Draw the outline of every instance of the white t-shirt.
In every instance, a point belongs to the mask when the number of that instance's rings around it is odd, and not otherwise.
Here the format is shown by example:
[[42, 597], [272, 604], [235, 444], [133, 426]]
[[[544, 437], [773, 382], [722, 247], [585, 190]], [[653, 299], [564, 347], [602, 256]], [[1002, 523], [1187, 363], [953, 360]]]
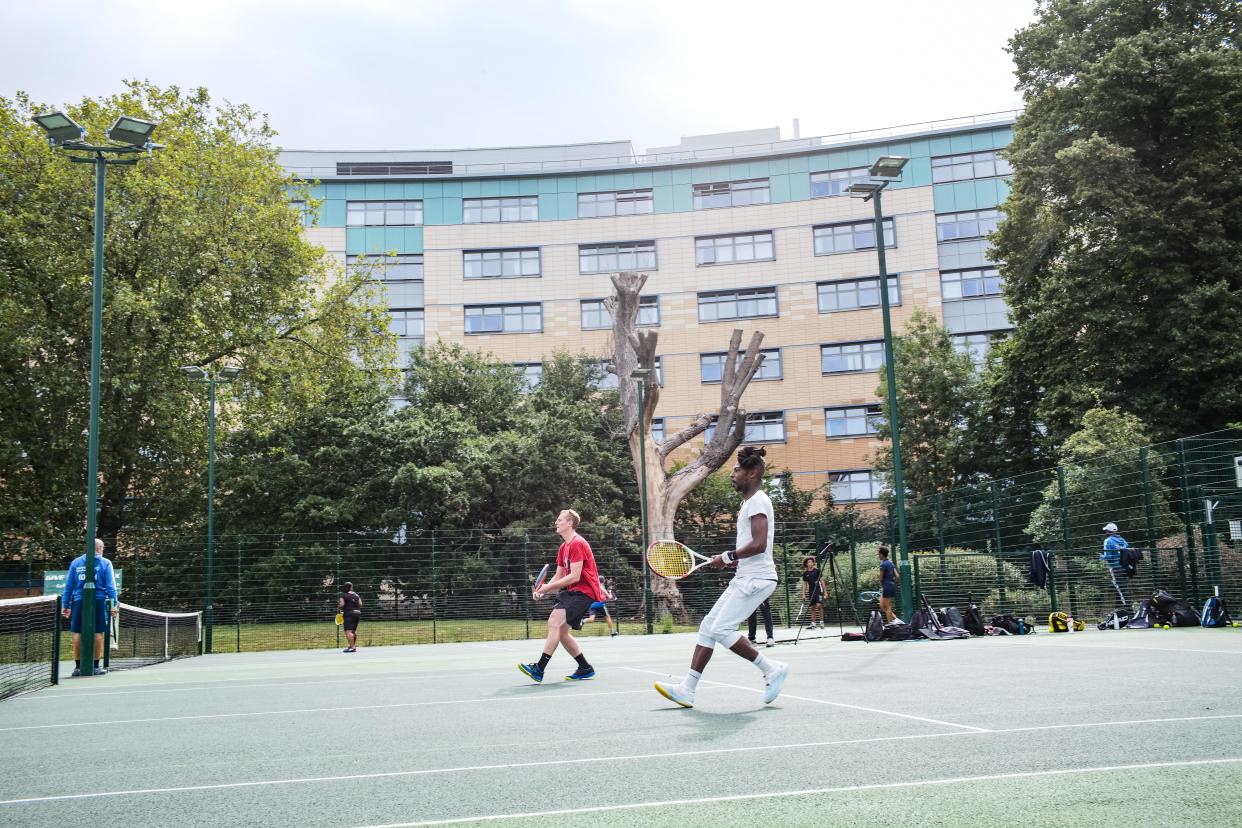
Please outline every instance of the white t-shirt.
[[758, 579], [777, 580], [778, 576], [773, 557], [773, 548], [775, 524], [773, 506], [767, 493], [760, 489], [743, 503], [738, 515], [736, 541], [735, 549], [739, 549], [752, 542], [751, 517], [762, 514], [767, 516], [767, 533], [765, 549], [761, 554], [739, 559], [737, 563], [737, 575]]

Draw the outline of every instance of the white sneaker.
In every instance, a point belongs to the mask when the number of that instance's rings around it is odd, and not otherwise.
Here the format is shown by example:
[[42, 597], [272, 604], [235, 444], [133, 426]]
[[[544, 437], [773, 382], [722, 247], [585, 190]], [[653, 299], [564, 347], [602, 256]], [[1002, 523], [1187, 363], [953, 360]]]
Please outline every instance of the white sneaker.
[[672, 685], [659, 682], [655, 682], [654, 687], [662, 696], [684, 708], [692, 708], [694, 701], [694, 694], [686, 690], [680, 685]]
[[775, 641], [772, 637], [768, 637], [764, 646], [770, 648], [775, 645]]
[[773, 662], [774, 668], [772, 672], [765, 677], [766, 683], [766, 687], [763, 700], [765, 704], [770, 704], [778, 697], [785, 681], [789, 673], [789, 665], [781, 662]]

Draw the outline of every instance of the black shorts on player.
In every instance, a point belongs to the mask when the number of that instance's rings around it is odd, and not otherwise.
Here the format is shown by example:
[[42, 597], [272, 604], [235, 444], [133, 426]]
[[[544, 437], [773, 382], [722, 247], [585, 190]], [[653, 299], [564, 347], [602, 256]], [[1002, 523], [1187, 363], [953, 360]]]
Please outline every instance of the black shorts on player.
[[553, 609], [564, 609], [566, 617], [566, 622], [573, 630], [582, 630], [583, 620], [594, 601], [592, 597], [584, 593], [573, 590], [564, 590], [558, 594], [556, 603]]

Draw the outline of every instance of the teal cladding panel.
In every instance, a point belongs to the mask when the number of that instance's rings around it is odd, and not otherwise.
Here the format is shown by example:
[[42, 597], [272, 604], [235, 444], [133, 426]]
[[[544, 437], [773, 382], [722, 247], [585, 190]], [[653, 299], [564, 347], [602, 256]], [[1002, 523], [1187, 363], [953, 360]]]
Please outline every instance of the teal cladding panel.
[[405, 185], [400, 182], [393, 182], [384, 184], [383, 198], [389, 200], [401, 200], [405, 198]]
[[424, 195], [424, 184], [420, 182], [407, 182], [402, 185], [403, 189], [402, 193], [402, 197], [408, 199], [421, 199]]
[[556, 178], [542, 178], [538, 180], [538, 192], [540, 195], [549, 194], [554, 194], [558, 192], [559, 183]]
[[782, 177], [785, 181], [788, 188], [788, 200], [794, 201], [799, 200], [806, 200], [810, 198], [810, 180], [809, 173], [805, 172], [795, 172]]
[[362, 200], [366, 199], [366, 184], [360, 183], [350, 183], [346, 185], [346, 196], [347, 200]]
[[561, 213], [558, 204], [558, 197], [554, 194], [540, 194], [538, 197], [538, 218], [542, 221], [563, 219], [569, 217]]
[[769, 178], [770, 185], [770, 201], [773, 203], [781, 203], [791, 201], [789, 175], [777, 175]]
[[[447, 223], [444, 217], [444, 205], [447, 199], [441, 198], [424, 198], [424, 225], [442, 225]], [[460, 205], [460, 199], [456, 202]]]
[[472, 180], [463, 182], [463, 190], [462, 195], [469, 198], [481, 196], [483, 191], [482, 182], [475, 180]]
[[440, 182], [441, 189], [439, 195], [444, 198], [459, 198], [463, 196], [463, 182], [455, 181]]
[[952, 154], [951, 143], [949, 138], [944, 136], [935, 138], [929, 140], [929, 155], [934, 157]]
[[669, 213], [675, 211], [674, 204], [674, 187], [670, 185], [658, 185], [653, 187], [654, 213]]
[[925, 157], [912, 157], [903, 171], [903, 185], [913, 187], [928, 186], [932, 184], [932, 177], [930, 159]]
[[346, 202], [342, 199], [328, 199], [323, 202], [320, 209], [319, 227], [344, 227], [346, 222]]
[[462, 223], [463, 198], [446, 197], [442, 199], [442, 223], [449, 225]]
[[673, 171], [669, 170], [656, 170], [651, 175], [651, 182], [650, 186], [655, 187], [666, 187], [673, 184]]
[[[558, 208], [557, 210], [558, 214], [561, 218], [577, 218], [577, 195], [573, 193], [558, 193], [556, 196]], [[542, 211], [543, 198], [540, 203]]]
[[365, 198], [369, 200], [382, 200], [386, 197], [385, 193], [387, 185], [382, 182], [376, 182], [372, 183], [368, 183], [364, 185]]
[[677, 168], [672, 171], [673, 175], [672, 182], [674, 186], [690, 184], [692, 181], [692, 168]]
[[688, 185], [680, 185], [673, 188], [673, 212], [689, 211], [693, 209], [693, 193], [692, 186]]
[[950, 152], [954, 154], [974, 152], [974, 142], [972, 134], [965, 135], [954, 135], [950, 137]]

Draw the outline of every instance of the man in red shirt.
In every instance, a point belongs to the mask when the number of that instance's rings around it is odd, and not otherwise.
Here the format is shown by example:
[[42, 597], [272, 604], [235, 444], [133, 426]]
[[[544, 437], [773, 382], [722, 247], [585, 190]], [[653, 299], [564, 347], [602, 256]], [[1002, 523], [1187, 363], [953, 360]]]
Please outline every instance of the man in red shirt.
[[548, 619], [548, 633], [540, 660], [535, 663], [518, 664], [520, 670], [536, 682], [541, 682], [547, 665], [559, 643], [577, 662], [578, 668], [565, 679], [579, 681], [593, 678], [596, 672], [583, 655], [569, 629], [581, 630], [584, 617], [592, 604], [604, 599], [592, 550], [586, 540], [576, 533], [581, 518], [576, 511], [566, 509], [560, 513], [555, 524], [556, 530], [563, 540], [556, 557], [557, 568], [554, 576], [532, 593], [534, 599], [559, 591], [556, 603]]

